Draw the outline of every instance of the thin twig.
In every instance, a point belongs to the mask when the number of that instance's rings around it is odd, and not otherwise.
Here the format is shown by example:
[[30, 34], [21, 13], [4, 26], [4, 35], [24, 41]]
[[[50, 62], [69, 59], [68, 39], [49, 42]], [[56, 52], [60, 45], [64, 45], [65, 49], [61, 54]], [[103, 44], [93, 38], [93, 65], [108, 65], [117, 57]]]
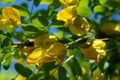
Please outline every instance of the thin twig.
[[15, 42], [11, 44], [14, 46], [15, 45], [23, 45], [23, 43], [21, 42]]
[[85, 37], [76, 39], [75, 41], [72, 41], [64, 45], [68, 48], [70, 45], [71, 45], [80, 41], [88, 37], [86, 35]]

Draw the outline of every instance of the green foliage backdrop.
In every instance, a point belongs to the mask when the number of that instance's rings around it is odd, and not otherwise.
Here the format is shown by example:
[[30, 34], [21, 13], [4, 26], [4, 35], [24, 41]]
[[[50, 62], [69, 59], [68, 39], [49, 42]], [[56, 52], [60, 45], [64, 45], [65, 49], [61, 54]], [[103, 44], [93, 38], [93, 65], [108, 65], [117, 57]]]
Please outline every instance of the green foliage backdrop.
[[[120, 21], [113, 19], [113, 14], [120, 14], [120, 0], [23, 0], [23, 2], [18, 5], [14, 4], [15, 0], [1, 0], [0, 3], [5, 4], [13, 4], [10, 6], [0, 7], [0, 67], [3, 67], [3, 69], [8, 70], [11, 64], [15, 61], [14, 68], [18, 74], [13, 78], [9, 80], [120, 80]], [[27, 4], [32, 1], [32, 4]], [[35, 11], [33, 10], [39, 8]], [[42, 8], [46, 7], [47, 9]], [[2, 74], [1, 72], [0, 70], [0, 74]]]

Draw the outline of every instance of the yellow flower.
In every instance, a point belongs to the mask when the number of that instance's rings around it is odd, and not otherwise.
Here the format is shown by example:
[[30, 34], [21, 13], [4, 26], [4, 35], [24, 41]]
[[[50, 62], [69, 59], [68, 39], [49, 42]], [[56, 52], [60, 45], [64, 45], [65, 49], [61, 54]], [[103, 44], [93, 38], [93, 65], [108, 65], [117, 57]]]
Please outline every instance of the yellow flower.
[[86, 31], [87, 33], [90, 28], [90, 26], [88, 22], [85, 18], [79, 18], [77, 15], [75, 7], [76, 8], [75, 6], [68, 6], [70, 7], [65, 8], [62, 10], [58, 12], [57, 16], [57, 20], [60, 20], [65, 22], [64, 25], [64, 27], [70, 27], [70, 31], [74, 34], [78, 36], [80, 36], [86, 33]]
[[62, 7], [65, 8], [69, 6], [71, 6], [75, 5], [79, 6], [79, 0], [60, 0]]
[[97, 64], [106, 54], [106, 53], [104, 49], [106, 45], [105, 42], [104, 42], [101, 40], [95, 39], [93, 42], [93, 43], [90, 47], [86, 48], [81, 48], [82, 51], [84, 55], [85, 60], [95, 60]]
[[40, 36], [36, 38], [35, 37], [34, 46], [32, 47], [30, 47], [24, 46], [25, 47], [21, 50], [25, 53], [26, 53], [27, 59], [27, 64], [30, 65], [36, 64], [39, 68], [45, 63], [50, 62], [56, 61], [55, 62], [57, 63], [55, 63], [56, 65], [60, 63], [60, 62], [63, 58], [65, 55], [66, 51], [66, 47], [62, 43], [58, 42], [56, 37], [50, 34], [45, 34]]
[[7, 25], [9, 25], [16, 26], [21, 24], [20, 14], [19, 14], [18, 10], [12, 7], [5, 7], [7, 8], [3, 8], [2, 11], [2, 15], [0, 15], [0, 29], [2, 29]]
[[106, 80], [104, 75], [103, 74], [99, 74], [94, 76], [89, 80]]
[[104, 49], [106, 47], [106, 43], [101, 40], [97, 39], [96, 38], [93, 42], [93, 46], [92, 44], [93, 48], [94, 48], [98, 50]]
[[53, 43], [47, 51], [47, 54], [46, 52], [44, 59], [45, 57], [45, 62], [57, 61], [56, 62], [56, 64], [60, 63], [60, 62], [66, 54], [66, 47], [64, 46], [65, 45], [59, 42], [54, 42], [56, 43]]
[[120, 35], [120, 27], [118, 26], [119, 25], [113, 22], [109, 22], [105, 24], [104, 23], [101, 29], [102, 32], [109, 36], [118, 35]]
[[16, 9], [12, 7], [7, 7], [3, 9], [2, 12], [3, 16], [6, 20], [7, 22], [8, 20], [8, 24], [15, 26], [21, 24], [20, 15], [17, 9]]
[[27, 64], [31, 65], [32, 64], [36, 64], [40, 62], [40, 60], [41, 62], [46, 52], [46, 50], [42, 48], [35, 48], [37, 49], [33, 50], [33, 52], [28, 55], [27, 58]]
[[85, 18], [81, 18], [77, 17], [73, 20], [73, 24], [70, 25], [70, 31], [74, 34], [78, 36], [80, 36], [86, 33], [86, 31], [87, 33], [90, 28], [90, 25], [89, 24]]
[[25, 77], [19, 74], [19, 75], [16, 76], [15, 80], [25, 80]]
[[4, 16], [0, 15], [0, 29], [4, 29], [6, 25], [6, 20], [2, 17]]
[[23, 51], [25, 55], [28, 55], [29, 54], [35, 49], [34, 46], [28, 47], [30, 46], [25, 46], [21, 49], [22, 53]]
[[58, 12], [57, 16], [57, 20], [60, 20], [65, 22], [64, 26], [67, 27], [71, 24], [72, 24], [72, 20], [76, 17], [77, 17], [77, 15], [76, 10], [74, 6], [70, 6]]
[[113, 80], [120, 80], [120, 75], [116, 76], [114, 76], [110, 79]]
[[46, 49], [50, 47], [50, 45], [57, 41], [57, 38], [53, 35], [49, 34], [45, 34], [40, 36], [36, 38], [35, 37], [34, 43], [34, 47], [41, 47], [46, 48]]

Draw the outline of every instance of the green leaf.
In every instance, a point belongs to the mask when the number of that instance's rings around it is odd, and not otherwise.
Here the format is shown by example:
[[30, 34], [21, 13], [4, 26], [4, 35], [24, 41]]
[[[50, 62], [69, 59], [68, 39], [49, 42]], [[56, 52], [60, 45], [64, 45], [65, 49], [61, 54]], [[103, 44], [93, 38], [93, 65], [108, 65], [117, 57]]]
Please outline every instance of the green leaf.
[[30, 75], [27, 80], [43, 80], [44, 78], [44, 72], [40, 71], [41, 72], [35, 73]]
[[120, 5], [119, 7], [120, 3], [120, 1], [118, 0], [100, 0], [100, 3], [103, 5], [107, 5], [111, 7], [117, 8], [118, 7], [119, 9]]
[[78, 45], [76, 46], [75, 44], [74, 48], [75, 46], [74, 50], [75, 54], [74, 52], [74, 57], [78, 62], [79, 64], [82, 60], [83, 62], [83, 55], [81, 50], [79, 46]]
[[94, 7], [94, 12], [97, 13], [106, 13], [107, 10], [109, 10], [105, 7], [101, 5], [98, 5]]
[[106, 4], [108, 0], [98, 0], [101, 2], [99, 3], [103, 5]]
[[25, 77], [29, 77], [33, 72], [28, 68], [23, 66], [22, 64], [16, 63], [15, 66], [16, 71], [20, 74]]
[[58, 30], [55, 35], [55, 36], [60, 40], [64, 38], [64, 31], [62, 30]]
[[21, 32], [14, 31], [16, 32], [12, 32], [12, 36], [16, 39], [22, 41], [24, 41], [24, 34], [21, 30]]
[[89, 70], [90, 69], [90, 65], [87, 61], [84, 61], [80, 62], [80, 65], [86, 69]]
[[53, 0], [51, 4], [54, 6], [54, 9], [58, 8], [58, 6], [59, 8], [61, 4], [60, 4], [59, 0]]
[[106, 3], [106, 4], [114, 8], [120, 8], [120, 1], [115, 0], [111, 0]]
[[66, 70], [67, 71], [67, 75], [68, 75], [70, 80], [76, 80], [75, 77], [72, 72], [71, 68], [68, 63], [64, 63], [63, 66]]
[[9, 67], [12, 59], [12, 57], [11, 53], [8, 53], [4, 56], [3, 61], [3, 66], [5, 70], [6, 68], [6, 71]]
[[2, 62], [4, 58], [3, 59], [4, 54], [1, 53], [3, 51], [0, 49], [1, 51], [0, 52], [0, 65], [1, 63]]
[[56, 18], [56, 14], [53, 14], [55, 15], [51, 17], [52, 24], [51, 22], [50, 27], [57, 28], [63, 27], [64, 23], [63, 21], [58, 21]]
[[37, 7], [39, 4], [41, 0], [34, 0], [34, 5]]
[[6, 39], [6, 36], [1, 34], [0, 35], [0, 43], [3, 43], [4, 39]]
[[100, 69], [98, 68], [100, 67], [96, 68], [93, 72], [93, 76], [100, 75], [101, 73]]
[[[26, 37], [30, 38], [34, 38], [46, 32], [44, 28], [39, 28], [32, 25], [26, 25], [21, 27], [23, 28], [23, 29]], [[36, 25], [37, 25], [37, 24], [36, 23]]]
[[20, 16], [28, 16], [28, 11], [26, 7], [17, 5], [13, 5], [13, 7], [17, 9], [18, 11], [19, 9]]
[[48, 7], [48, 16], [52, 16], [55, 8], [54, 7], [51, 3]]
[[8, 35], [3, 41], [2, 45], [5, 52], [9, 51], [11, 47], [12, 43], [11, 37], [10, 39]]
[[48, 13], [48, 15], [51, 19], [52, 16], [54, 16], [55, 10], [56, 9], [60, 7], [60, 3], [59, 0], [54, 0], [48, 7], [48, 11], [47, 9]]
[[59, 66], [58, 71], [59, 80], [69, 80], [69, 78], [67, 76], [67, 72], [65, 68], [64, 67], [60, 67]]
[[41, 0], [41, 2], [39, 3], [44, 4], [50, 4], [54, 1], [52, 0]]
[[81, 16], [90, 16], [90, 9], [87, 7], [79, 7], [81, 6], [77, 7], [76, 11], [77, 9], [77, 14]]
[[75, 76], [80, 76], [78, 77], [82, 76], [82, 71], [80, 65], [75, 58], [74, 58], [70, 60], [68, 64], [71, 68], [72, 72], [74, 75]]
[[52, 0], [34, 0], [34, 4], [36, 7], [40, 4], [50, 4], [54, 1]]
[[89, 3], [89, 0], [80, 0], [80, 6], [85, 7], [87, 7]]
[[38, 19], [41, 24], [42, 27], [42, 25], [46, 27], [48, 26], [48, 22], [47, 17], [43, 16], [39, 16]]
[[46, 29], [47, 25], [48, 27], [48, 23], [47, 19], [44, 18], [46, 17], [40, 17], [32, 20], [32, 25], [33, 25], [39, 29], [39, 30], [43, 30]]
[[44, 72], [45, 78], [42, 80], [49, 80], [47, 79], [52, 80], [56, 80], [56, 78], [54, 76], [50, 75], [50, 70], [52, 70], [57, 67], [55, 64], [55, 62], [50, 62], [46, 63], [43, 63], [45, 64], [41, 67], [44, 68], [45, 74]]
[[[50, 63], [45, 63], [43, 66], [45, 71], [48, 72], [56, 67], [55, 62], [48, 62]], [[48, 73], [47, 72], [47, 74], [48, 74]]]
[[1, 2], [6, 3], [14, 2], [14, 0], [1, 0]]

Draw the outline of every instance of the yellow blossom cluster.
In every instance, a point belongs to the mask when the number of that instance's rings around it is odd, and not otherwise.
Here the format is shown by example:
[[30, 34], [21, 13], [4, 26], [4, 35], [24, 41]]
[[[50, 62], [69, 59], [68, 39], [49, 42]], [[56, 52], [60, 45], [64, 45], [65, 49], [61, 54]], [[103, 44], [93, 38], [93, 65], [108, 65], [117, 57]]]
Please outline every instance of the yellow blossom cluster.
[[86, 48], [81, 48], [82, 51], [84, 55], [85, 60], [95, 60], [96, 62], [97, 65], [98, 63], [106, 54], [105, 50], [104, 50], [106, 46], [105, 42], [101, 40], [97, 39], [95, 39], [92, 44], [92, 45]]
[[101, 28], [101, 32], [105, 33], [107, 36], [120, 36], [120, 29], [119, 24], [112, 22], [108, 22], [104, 24], [103, 24]]
[[30, 65], [35, 64], [39, 67], [40, 67], [45, 63], [50, 62], [54, 62], [54, 60], [56, 65], [60, 63], [63, 58], [66, 54], [66, 48], [63, 43], [58, 42], [56, 37], [50, 34], [45, 34], [40, 36], [36, 38], [35, 38], [34, 42], [34, 46], [30, 47], [24, 46], [25, 47], [21, 50], [27, 55], [27, 64]]
[[57, 20], [60, 20], [65, 22], [64, 25], [64, 27], [68, 27], [69, 26], [70, 31], [75, 35], [80, 36], [86, 33], [90, 28], [90, 26], [87, 20], [83, 17], [78, 17], [76, 9], [80, 4], [80, 1], [78, 0], [60, 0], [60, 2], [63, 8], [62, 10], [58, 12], [57, 16]]
[[2, 9], [2, 15], [0, 15], [0, 29], [3, 29], [8, 25], [16, 26], [21, 24], [21, 22], [20, 15], [18, 10], [12, 7], [9, 6]]

